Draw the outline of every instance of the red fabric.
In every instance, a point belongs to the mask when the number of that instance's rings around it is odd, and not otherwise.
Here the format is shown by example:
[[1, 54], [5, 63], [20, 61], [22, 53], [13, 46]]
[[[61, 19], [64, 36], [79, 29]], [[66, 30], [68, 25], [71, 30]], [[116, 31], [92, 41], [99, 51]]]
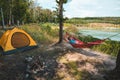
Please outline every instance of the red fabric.
[[[99, 40], [91, 42], [86, 43], [74, 37], [71, 37], [75, 39], [77, 43], [75, 44], [71, 44], [73, 47], [78, 48], [86, 48], [90, 47], [94, 45], [98, 45], [105, 41], [105, 39], [103, 40]], [[69, 36], [68, 32], [64, 37], [65, 41], [67, 41], [65, 38]]]
[[103, 40], [99, 40], [91, 42], [86, 43], [79, 40], [76, 40], [80, 43], [75, 44], [71, 44], [73, 47], [78, 48], [85, 48], [92, 47], [94, 45], [98, 45], [102, 43], [103, 42], [105, 41]]

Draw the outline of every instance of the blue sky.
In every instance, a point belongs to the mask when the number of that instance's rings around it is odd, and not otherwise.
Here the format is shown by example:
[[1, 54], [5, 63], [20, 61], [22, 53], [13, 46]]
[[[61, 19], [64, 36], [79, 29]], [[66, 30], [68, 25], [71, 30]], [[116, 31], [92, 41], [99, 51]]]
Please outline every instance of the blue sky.
[[[104, 17], [108, 16], [107, 17], [111, 16], [113, 17], [117, 16], [115, 17], [120, 17], [120, 0], [73, 0], [68, 3], [64, 5], [65, 13], [64, 11], [64, 16], [71, 18], [74, 17]], [[34, 0], [43, 8], [47, 8], [53, 10], [55, 10], [56, 4], [55, 0]]]

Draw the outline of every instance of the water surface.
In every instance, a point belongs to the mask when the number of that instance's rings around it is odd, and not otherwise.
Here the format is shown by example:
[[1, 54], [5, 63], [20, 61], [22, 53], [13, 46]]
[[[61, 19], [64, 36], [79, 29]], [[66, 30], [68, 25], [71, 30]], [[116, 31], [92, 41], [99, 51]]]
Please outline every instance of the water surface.
[[118, 29], [114, 29], [110, 30], [112, 29], [108, 30], [109, 29], [103, 30], [99, 30], [87, 29], [88, 30], [83, 29], [78, 32], [82, 33], [84, 35], [90, 35], [96, 38], [103, 39], [109, 38], [109, 39], [117, 41], [120, 41], [120, 28]]

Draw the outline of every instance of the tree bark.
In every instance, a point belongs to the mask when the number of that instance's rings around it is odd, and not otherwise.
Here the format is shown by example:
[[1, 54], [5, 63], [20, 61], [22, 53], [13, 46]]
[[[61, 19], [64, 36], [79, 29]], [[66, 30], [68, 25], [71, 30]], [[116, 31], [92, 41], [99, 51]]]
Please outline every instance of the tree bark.
[[59, 42], [57, 43], [62, 43], [63, 41], [63, 0], [60, 0], [59, 5], [59, 30], [60, 28], [59, 33]]
[[119, 50], [116, 61], [116, 66], [115, 70], [120, 73], [120, 50]]
[[5, 25], [3, 12], [2, 8], [1, 7], [1, 11], [2, 21], [2, 29], [5, 29]]

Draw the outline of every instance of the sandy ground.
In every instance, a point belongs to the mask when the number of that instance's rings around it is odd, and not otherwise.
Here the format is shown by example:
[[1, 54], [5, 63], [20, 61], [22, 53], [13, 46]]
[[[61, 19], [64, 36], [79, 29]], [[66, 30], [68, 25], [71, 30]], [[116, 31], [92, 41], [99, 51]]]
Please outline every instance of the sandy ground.
[[[69, 44], [65, 43], [64, 44], [55, 46], [48, 46], [44, 49], [41, 49], [41, 47], [37, 49], [21, 53], [21, 52], [15, 54], [3, 56], [0, 57], [0, 80], [105, 80], [103, 77], [107, 71], [114, 69], [115, 65], [115, 62], [116, 58], [112, 57], [109, 55], [94, 51], [88, 48], [80, 49], [76, 49], [71, 47]], [[26, 57], [27, 55], [32, 53], [36, 53], [38, 55], [34, 55], [34, 57], [30, 63], [30, 64], [36, 60], [38, 56], [39, 57], [42, 64], [42, 67], [34, 67], [39, 71], [35, 72], [31, 72], [28, 76], [28, 72], [25, 70], [29, 69], [27, 67], [29, 64], [25, 62]], [[83, 72], [85, 74], [83, 75], [82, 73], [82, 78], [76, 77], [77, 73], [76, 75], [71, 75], [75, 72], [69, 71], [71, 70], [67, 64], [71, 63], [69, 62], [75, 62], [75, 63], [77, 66], [75, 70], [79, 72]], [[39, 70], [36, 68], [40, 68]], [[39, 65], [41, 64], [36, 64]], [[32, 69], [31, 71], [33, 71]]]
[[[115, 62], [116, 58], [109, 55], [94, 51], [88, 48], [83, 48], [85, 49], [74, 49], [63, 56], [58, 60], [59, 64], [63, 66], [63, 67], [58, 69], [58, 71], [59, 73], [57, 74], [61, 76], [62, 73], [62, 78], [63, 76], [62, 80], [80, 80], [78, 79], [83, 80], [105, 80], [104, 77], [106, 72], [115, 68]], [[83, 71], [87, 72], [87, 76], [82, 76], [82, 78], [79, 78], [79, 79], [74, 76], [70, 75], [67, 68], [69, 67], [65, 65], [71, 62], [75, 62], [77, 65], [77, 67], [76, 67], [78, 71], [82, 71], [85, 72]], [[69, 47], [70, 49], [70, 46]]]

